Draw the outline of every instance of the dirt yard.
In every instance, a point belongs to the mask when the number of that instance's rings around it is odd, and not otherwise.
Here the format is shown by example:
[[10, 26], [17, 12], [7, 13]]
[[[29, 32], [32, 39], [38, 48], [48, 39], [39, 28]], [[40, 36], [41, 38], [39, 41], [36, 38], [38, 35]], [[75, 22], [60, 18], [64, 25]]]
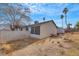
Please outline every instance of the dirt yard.
[[61, 35], [57, 37], [49, 37], [44, 39], [38, 40], [40, 39], [27, 39], [14, 41], [8, 42], [4, 44], [0, 44], [0, 47], [4, 49], [0, 49], [0, 55], [4, 55], [17, 56], [79, 56], [79, 33], [66, 33], [68, 34]]
[[26, 46], [30, 45], [35, 42], [39, 40], [37, 39], [29, 38], [27, 39], [19, 39], [21, 40], [17, 39], [19, 40], [10, 41], [5, 43], [1, 43], [0, 46], [1, 50], [0, 48], [0, 55], [9, 55], [13, 52], [21, 49], [26, 47]]

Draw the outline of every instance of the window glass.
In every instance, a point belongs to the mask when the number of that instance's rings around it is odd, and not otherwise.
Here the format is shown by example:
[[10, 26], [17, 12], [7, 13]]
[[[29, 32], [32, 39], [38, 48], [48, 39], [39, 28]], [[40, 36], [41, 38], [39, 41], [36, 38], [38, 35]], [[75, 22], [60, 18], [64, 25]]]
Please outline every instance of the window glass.
[[40, 26], [35, 26], [37, 27], [31, 27], [31, 33], [34, 34], [40, 35]]
[[31, 27], [31, 33], [34, 34], [34, 27]]
[[41, 35], [40, 34], [40, 26], [36, 26], [38, 27], [35, 27], [35, 34]]

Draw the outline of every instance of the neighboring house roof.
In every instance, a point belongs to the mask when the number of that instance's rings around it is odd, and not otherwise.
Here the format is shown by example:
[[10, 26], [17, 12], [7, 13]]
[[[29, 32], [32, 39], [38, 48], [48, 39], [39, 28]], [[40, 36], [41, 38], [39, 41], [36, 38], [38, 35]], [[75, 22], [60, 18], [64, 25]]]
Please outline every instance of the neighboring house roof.
[[54, 21], [52, 20], [48, 21], [42, 22], [40, 23], [28, 25], [30, 26], [35, 26], [40, 25], [51, 22], [56, 26], [57, 29], [57, 27]]
[[59, 29], [64, 29], [61, 27], [56, 27]]

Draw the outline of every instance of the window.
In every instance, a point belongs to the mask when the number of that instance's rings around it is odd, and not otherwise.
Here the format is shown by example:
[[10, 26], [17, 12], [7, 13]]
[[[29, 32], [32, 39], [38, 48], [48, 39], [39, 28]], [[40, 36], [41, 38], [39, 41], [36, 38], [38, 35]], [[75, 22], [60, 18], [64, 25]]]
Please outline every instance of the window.
[[31, 33], [34, 34], [34, 27], [31, 27]]
[[41, 35], [40, 34], [40, 26], [36, 26], [38, 27], [35, 27], [35, 34]]
[[35, 26], [37, 27], [32, 27], [31, 29], [31, 33], [34, 34], [40, 35], [40, 26]]
[[28, 31], [28, 27], [26, 27], [26, 31]]

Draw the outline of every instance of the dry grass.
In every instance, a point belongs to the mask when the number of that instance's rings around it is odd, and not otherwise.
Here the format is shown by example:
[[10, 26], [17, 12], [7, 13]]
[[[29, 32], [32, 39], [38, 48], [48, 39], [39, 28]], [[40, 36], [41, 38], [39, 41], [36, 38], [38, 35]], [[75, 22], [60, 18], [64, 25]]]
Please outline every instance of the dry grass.
[[65, 55], [70, 56], [79, 56], [79, 50], [75, 49], [77, 48], [71, 48], [73, 49], [68, 49], [65, 53]]
[[72, 46], [72, 47], [68, 49], [65, 53], [67, 54], [65, 55], [75, 56], [79, 56], [79, 33], [77, 32], [72, 33], [74, 34], [70, 33], [69, 33], [65, 35], [66, 37], [65, 43], [66, 42], [67, 42], [71, 44]]
[[[68, 33], [63, 36], [59, 37], [49, 37], [41, 40], [35, 39], [27, 39], [12, 41], [8, 42], [5, 44], [3, 44], [3, 48], [6, 49], [3, 51], [7, 54], [12, 55], [24, 55], [22, 56], [27, 55], [34, 55], [39, 56], [39, 55], [43, 56], [41, 55], [46, 56], [53, 56], [51, 55], [55, 56], [53, 55], [57, 56], [56, 55], [60, 56], [64, 55], [73, 56], [79, 56], [79, 33], [75, 33], [71, 34], [72, 33]], [[13, 54], [10, 54], [11, 53]]]
[[2, 53], [6, 54], [10, 54], [15, 51], [23, 48], [39, 40], [35, 39], [27, 38], [29, 39], [23, 39], [19, 40], [9, 41], [5, 43], [1, 43], [0, 46], [1, 50], [0, 51], [2, 51]]

